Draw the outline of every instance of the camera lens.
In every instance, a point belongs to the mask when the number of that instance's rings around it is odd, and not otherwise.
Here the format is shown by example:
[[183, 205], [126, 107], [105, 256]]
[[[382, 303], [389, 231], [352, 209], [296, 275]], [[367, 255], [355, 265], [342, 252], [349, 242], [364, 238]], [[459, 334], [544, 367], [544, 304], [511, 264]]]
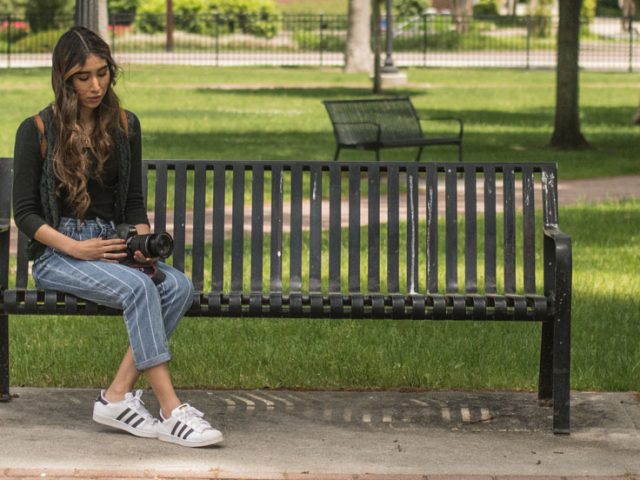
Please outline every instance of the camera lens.
[[170, 256], [173, 250], [173, 240], [171, 236], [165, 232], [161, 232], [163, 233], [152, 234], [149, 239], [148, 244], [150, 254], [151, 253], [150, 257], [155, 257], [166, 258]]
[[160, 233], [137, 235], [130, 236], [127, 242], [129, 252], [132, 256], [138, 249], [146, 258], [158, 258], [165, 259], [172, 255], [174, 245], [173, 244], [173, 240], [170, 234], [166, 232], [162, 232]]

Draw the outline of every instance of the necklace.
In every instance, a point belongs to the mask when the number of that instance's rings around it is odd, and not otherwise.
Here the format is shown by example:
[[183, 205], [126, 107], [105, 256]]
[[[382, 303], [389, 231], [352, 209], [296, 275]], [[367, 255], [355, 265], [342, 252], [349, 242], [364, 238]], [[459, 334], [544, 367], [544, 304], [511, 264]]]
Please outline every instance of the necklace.
[[81, 128], [81, 140], [83, 147], [87, 148], [91, 146], [92, 143], [91, 136], [95, 127], [95, 123], [91, 122], [86, 124], [80, 124]]

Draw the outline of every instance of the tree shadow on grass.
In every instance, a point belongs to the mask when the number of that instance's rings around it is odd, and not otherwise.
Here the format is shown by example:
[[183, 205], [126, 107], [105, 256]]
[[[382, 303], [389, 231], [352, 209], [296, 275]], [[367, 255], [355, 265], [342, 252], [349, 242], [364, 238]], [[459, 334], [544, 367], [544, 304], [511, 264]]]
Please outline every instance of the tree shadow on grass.
[[[252, 160], [317, 160], [328, 161], [333, 160], [336, 147], [334, 136], [328, 119], [325, 132], [301, 132], [291, 131], [281, 132], [237, 131], [229, 130], [206, 133], [191, 133], [166, 131], [147, 133], [143, 140], [144, 158], [155, 159], [185, 159]], [[443, 146], [425, 149], [422, 160], [441, 161], [457, 161], [457, 147]], [[382, 159], [389, 160], [414, 161], [417, 152], [417, 148], [401, 148], [382, 151]], [[340, 160], [375, 161], [375, 153], [371, 151], [351, 150], [342, 150]]]
[[374, 98], [382, 96], [393, 96], [410, 97], [428, 94], [427, 90], [423, 89], [411, 88], [384, 91], [379, 95], [374, 95], [371, 88], [357, 87], [336, 87], [332, 88], [316, 87], [311, 86], [308, 88], [287, 88], [287, 87], [231, 89], [219, 88], [199, 88], [194, 91], [205, 94], [216, 93], [216, 94], [229, 92], [230, 94], [251, 96], [262, 95], [276, 97], [285, 97], [314, 98], [320, 100], [327, 99], [370, 98]]

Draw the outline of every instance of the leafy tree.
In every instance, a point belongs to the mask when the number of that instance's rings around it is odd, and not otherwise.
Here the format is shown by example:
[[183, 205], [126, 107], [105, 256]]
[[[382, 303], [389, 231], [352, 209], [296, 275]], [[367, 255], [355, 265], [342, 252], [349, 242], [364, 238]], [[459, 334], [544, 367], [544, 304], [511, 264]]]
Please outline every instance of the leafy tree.
[[584, 0], [581, 9], [581, 17], [583, 22], [590, 23], [592, 22], [596, 15], [597, 0]]
[[410, 17], [422, 14], [426, 10], [429, 5], [428, 0], [396, 0], [394, 3], [394, 8], [398, 17]]
[[4, 15], [5, 14], [19, 14], [23, 13], [24, 9], [23, 2], [18, 1], [14, 0], [0, 0], [0, 14]]

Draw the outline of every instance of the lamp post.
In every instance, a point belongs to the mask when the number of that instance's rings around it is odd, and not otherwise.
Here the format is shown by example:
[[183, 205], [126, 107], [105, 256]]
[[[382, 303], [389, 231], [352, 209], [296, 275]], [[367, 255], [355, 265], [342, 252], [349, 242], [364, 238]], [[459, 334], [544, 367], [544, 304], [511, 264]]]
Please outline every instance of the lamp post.
[[393, 23], [392, 4], [392, 0], [386, 0], [386, 52], [384, 64], [382, 68], [382, 73], [390, 74], [394, 74], [400, 71], [395, 67], [392, 55], [393, 55]]

